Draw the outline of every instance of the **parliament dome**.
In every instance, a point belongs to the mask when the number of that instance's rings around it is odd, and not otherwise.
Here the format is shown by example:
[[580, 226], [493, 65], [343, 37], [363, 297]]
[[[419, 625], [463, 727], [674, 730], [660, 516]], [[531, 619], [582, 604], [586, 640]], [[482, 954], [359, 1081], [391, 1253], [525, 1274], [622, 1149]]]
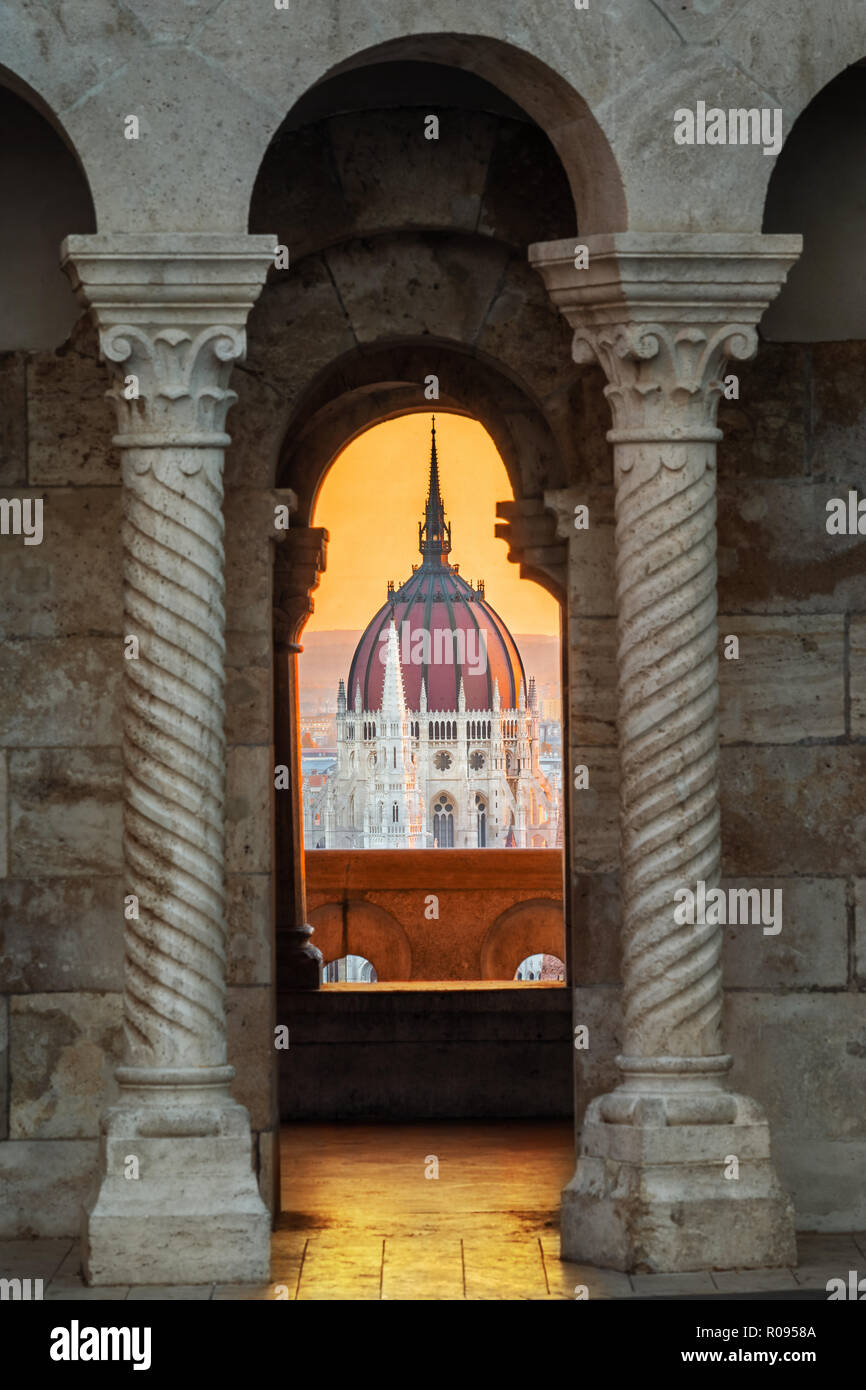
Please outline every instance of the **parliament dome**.
[[527, 693], [525, 672], [518, 648], [505, 623], [485, 599], [483, 580], [475, 587], [460, 576], [457, 566], [450, 563], [451, 533], [441, 497], [434, 418], [432, 430], [429, 485], [424, 520], [419, 523], [419, 545], [422, 561], [402, 585], [390, 587], [387, 599], [363, 632], [351, 662], [346, 692], [349, 709], [354, 707], [358, 689], [363, 710], [380, 709], [384, 684], [386, 640], [392, 621], [397, 632], [406, 705], [412, 712], [422, 709], [422, 685], [429, 711], [457, 711], [461, 680], [467, 710], [491, 710], [497, 686], [501, 708], [517, 708], [521, 693]]

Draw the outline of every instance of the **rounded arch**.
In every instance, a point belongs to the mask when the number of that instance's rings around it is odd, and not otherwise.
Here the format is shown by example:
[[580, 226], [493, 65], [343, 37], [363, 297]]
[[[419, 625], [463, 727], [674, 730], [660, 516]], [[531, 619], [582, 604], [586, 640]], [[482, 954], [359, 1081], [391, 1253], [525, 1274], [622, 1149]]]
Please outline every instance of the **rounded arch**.
[[[600, 98], [598, 74], [588, 55], [575, 42], [573, 15], [552, 16], [543, 33], [525, 37], [523, 46], [500, 37], [512, 24], [504, 25], [497, 33], [467, 32], [465, 11], [461, 11], [461, 33], [449, 28], [411, 33], [413, 18], [400, 16], [401, 3], [386, 14], [358, 15], [350, 30], [351, 51], [337, 52], [343, 35], [329, 35], [330, 63], [314, 72], [308, 65], [303, 89], [297, 86], [286, 120], [312, 91], [318, 93], [347, 73], [383, 63], [420, 62], [476, 74], [515, 103], [546, 134], [557, 153], [568, 180], [583, 232], [624, 230], [628, 223], [625, 192], [613, 148], [590, 102], [579, 90], [582, 84]], [[577, 60], [575, 75], [561, 71], [562, 52]], [[552, 31], [562, 26], [567, 48], [558, 47]], [[262, 146], [256, 170], [265, 156], [267, 146]], [[383, 29], [392, 29], [391, 37], [381, 38]], [[623, 53], [622, 66], [628, 66], [628, 57]], [[284, 123], [270, 134], [276, 138]], [[427, 22], [435, 22], [436, 15], [427, 15]], [[600, 16], [599, 27], [608, 25]], [[484, 22], [490, 23], [489, 7]]]
[[866, 203], [863, 196], [862, 170], [866, 161], [866, 59], [841, 71], [815, 95], [791, 127], [773, 167], [767, 188], [762, 229], [765, 233], [801, 233], [804, 250], [761, 322], [763, 336], [779, 341], [838, 341], [863, 338], [866, 319], [866, 295], [861, 270], [862, 248], [866, 234]]
[[[430, 414], [431, 402], [424, 399], [423, 382], [431, 372], [440, 378], [440, 394], [434, 408], [479, 420], [493, 440], [505, 466], [515, 497], [530, 495], [538, 489], [534, 479], [544, 477], [546, 486], [565, 486], [568, 480], [567, 441], [557, 437], [542, 406], [506, 363], [471, 352], [460, 342], [428, 339], [409, 343], [397, 340], [377, 344], [363, 353], [344, 353], [328, 365], [305, 392], [286, 427], [278, 465], [277, 486], [293, 488], [298, 497], [298, 520], [309, 526], [321, 486], [332, 463], [351, 441], [379, 423], [411, 413]], [[551, 347], [559, 346], [553, 333]]]
[[403, 928], [386, 909], [365, 901], [351, 899], [343, 902], [335, 901], [322, 904], [310, 913], [310, 922], [315, 930], [315, 940], [326, 962], [350, 955], [362, 956], [373, 963], [379, 982], [407, 981], [412, 977], [412, 953], [408, 938]]
[[486, 980], [512, 980], [520, 963], [528, 957], [537, 954], [546, 954], [565, 959], [564, 927], [561, 903], [548, 899], [535, 899], [516, 904], [505, 911], [492, 923], [486, 934], [481, 950], [481, 977]]

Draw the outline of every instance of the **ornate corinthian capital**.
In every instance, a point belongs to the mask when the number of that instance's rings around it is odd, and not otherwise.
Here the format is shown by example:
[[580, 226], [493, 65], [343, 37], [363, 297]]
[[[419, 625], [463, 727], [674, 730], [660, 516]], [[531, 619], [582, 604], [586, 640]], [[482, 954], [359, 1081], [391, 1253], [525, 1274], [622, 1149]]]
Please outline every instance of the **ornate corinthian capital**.
[[[714, 425], [726, 360], [747, 361], [757, 350], [757, 324], [800, 252], [799, 236], [709, 235], [620, 233], [532, 246], [529, 260], [541, 274], [551, 296], [575, 330], [573, 352], [578, 363], [598, 359], [609, 380], [605, 391], [613, 414], [612, 442], [715, 440], [721, 436]], [[588, 248], [588, 267], [575, 268], [575, 245]], [[673, 453], [662, 460], [672, 467], [683, 456]]]
[[121, 447], [225, 447], [230, 440], [224, 432], [226, 413], [237, 396], [227, 387], [233, 365], [245, 357], [245, 322], [273, 260], [274, 239], [261, 236], [240, 238], [208, 234], [73, 236], [64, 243], [63, 262], [80, 302], [91, 310], [99, 327], [101, 351], [114, 380], [107, 397], [117, 412], [118, 432], [114, 442]]

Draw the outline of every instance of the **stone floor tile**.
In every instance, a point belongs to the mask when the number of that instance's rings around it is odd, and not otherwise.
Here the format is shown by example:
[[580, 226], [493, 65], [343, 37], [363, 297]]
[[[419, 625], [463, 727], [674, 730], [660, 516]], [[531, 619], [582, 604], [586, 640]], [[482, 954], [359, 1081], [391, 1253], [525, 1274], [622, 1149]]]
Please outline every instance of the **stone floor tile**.
[[319, 1300], [331, 1301], [338, 1300], [362, 1301], [379, 1300], [382, 1275], [384, 1238], [374, 1235], [363, 1237], [356, 1231], [350, 1230], [344, 1233], [321, 1232], [312, 1237], [307, 1248], [299, 1281], [297, 1298], [304, 1301]]
[[635, 1274], [630, 1276], [633, 1290], [636, 1295], [643, 1297], [674, 1297], [685, 1294], [698, 1294], [704, 1292], [712, 1293], [716, 1291], [710, 1273], [705, 1271], [683, 1273]]
[[460, 1238], [456, 1236], [399, 1235], [386, 1238], [382, 1280], [382, 1298], [388, 1300], [432, 1301], [437, 1300], [463, 1300], [464, 1294], [463, 1258]]
[[[213, 1294], [213, 1301], [273, 1301], [276, 1285], [269, 1284], [265, 1285], [216, 1285]], [[289, 1300], [293, 1299], [293, 1293], [289, 1289]]]
[[131, 1288], [128, 1297], [128, 1301], [207, 1301], [211, 1299], [214, 1288], [213, 1284], [188, 1286], [139, 1286]]
[[830, 1264], [801, 1265], [794, 1271], [797, 1285], [805, 1288], [826, 1290], [827, 1283], [830, 1279], [842, 1278], [847, 1281], [849, 1269], [857, 1267], [842, 1261]]
[[562, 1260], [560, 1256], [560, 1242], [558, 1234], [547, 1233], [540, 1236], [546, 1274], [551, 1296], [574, 1299], [576, 1287], [581, 1286], [586, 1288], [589, 1299], [629, 1297], [632, 1291], [628, 1275], [616, 1270], [600, 1268]]
[[45, 1301], [118, 1301], [126, 1299], [130, 1291], [128, 1286], [120, 1287], [109, 1286], [103, 1287], [56, 1287], [52, 1285], [46, 1290]]
[[797, 1266], [810, 1266], [830, 1264], [838, 1260], [842, 1262], [849, 1261], [845, 1268], [856, 1267], [851, 1262], [862, 1256], [853, 1233], [825, 1233], [797, 1232]]
[[713, 1281], [720, 1292], [755, 1292], [781, 1290], [798, 1287], [792, 1269], [764, 1269], [751, 1271], [736, 1271], [712, 1272]]
[[549, 1291], [545, 1274], [545, 1267], [537, 1237], [528, 1235], [508, 1240], [487, 1240], [472, 1236], [463, 1240], [466, 1297], [470, 1300], [523, 1300], [538, 1296], [546, 1296]]
[[42, 1278], [46, 1283], [54, 1277], [74, 1244], [70, 1238], [54, 1239], [39, 1238], [28, 1240], [0, 1240], [0, 1277]]

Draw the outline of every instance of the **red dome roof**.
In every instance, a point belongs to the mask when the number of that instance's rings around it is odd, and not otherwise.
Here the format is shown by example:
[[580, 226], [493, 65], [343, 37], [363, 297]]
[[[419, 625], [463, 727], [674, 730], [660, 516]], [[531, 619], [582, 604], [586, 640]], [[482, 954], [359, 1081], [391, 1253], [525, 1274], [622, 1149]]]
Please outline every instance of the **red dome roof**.
[[468, 710], [491, 709], [496, 681], [502, 708], [516, 708], [521, 690], [526, 688], [525, 673], [519, 651], [505, 624], [483, 597], [483, 588], [476, 590], [461, 577], [447, 559], [450, 548], [450, 527], [446, 524], [440, 495], [434, 421], [429, 488], [425, 521], [419, 525], [419, 545], [424, 561], [379, 610], [360, 639], [351, 664], [346, 693], [348, 708], [353, 709], [359, 683], [363, 709], [380, 709], [384, 682], [386, 639], [392, 619], [397, 630], [406, 703], [410, 710], [419, 711], [423, 680], [429, 710], [456, 711], [461, 678]]

